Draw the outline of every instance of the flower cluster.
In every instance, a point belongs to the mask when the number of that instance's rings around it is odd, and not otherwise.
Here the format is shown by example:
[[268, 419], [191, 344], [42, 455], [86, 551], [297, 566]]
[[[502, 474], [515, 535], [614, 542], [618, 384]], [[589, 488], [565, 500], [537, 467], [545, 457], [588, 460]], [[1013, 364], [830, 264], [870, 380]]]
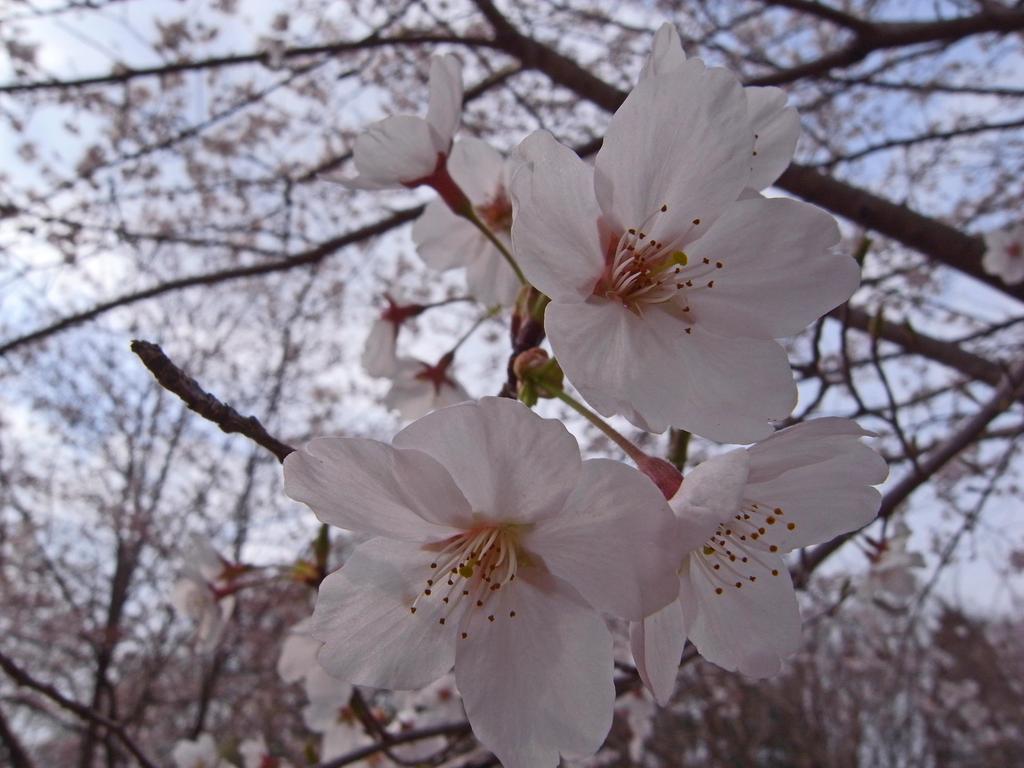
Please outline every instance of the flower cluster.
[[[284, 461], [285, 492], [328, 524], [356, 533], [362, 542], [320, 586], [314, 615], [289, 648], [301, 647], [302, 665], [282, 662], [285, 679], [305, 678], [312, 708], [318, 701], [309, 670], [323, 676], [327, 718], [307, 717], [310, 728], [327, 732], [353, 685], [415, 691], [452, 673], [474, 735], [509, 768], [555, 766], [562, 756], [593, 755], [608, 733], [615, 705], [613, 641], [604, 616], [628, 621], [636, 670], [658, 703], [670, 699], [685, 641], [712, 663], [751, 676], [773, 675], [799, 644], [800, 611], [783, 554], [866, 526], [876, 514], [886, 463], [860, 439], [871, 434], [846, 419], [818, 419], [775, 432], [771, 422], [789, 417], [797, 390], [780, 338], [795, 334], [849, 298], [860, 282], [857, 262], [834, 249], [840, 233], [833, 218], [811, 205], [761, 194], [788, 166], [800, 132], [797, 115], [777, 88], [744, 88], [731, 73], [685, 57], [676, 30], [663, 26], [638, 82], [614, 116], [592, 166], [544, 130], [528, 135], [508, 158], [474, 137], [456, 140], [462, 88], [459, 64], [451, 55], [433, 59], [427, 118], [393, 116], [370, 127], [355, 143], [356, 188], [431, 187], [439, 193], [412, 230], [424, 262], [437, 269], [465, 268], [469, 294], [487, 309], [514, 304], [511, 335], [522, 358], [508, 370], [524, 401], [487, 397], [474, 401], [450, 376], [452, 351], [434, 366], [396, 356], [398, 328], [428, 307], [390, 302], [369, 337], [364, 362], [369, 373], [395, 380], [388, 402], [413, 421], [388, 443], [358, 438], [316, 438]], [[623, 417], [646, 432], [678, 428], [718, 442], [755, 443], [709, 459], [685, 474], [637, 449], [597, 415]], [[642, 471], [609, 459], [584, 459], [566, 427], [529, 409], [539, 397], [559, 397], [613, 437]], [[565, 378], [596, 414], [562, 388]], [[535, 348], [547, 335], [554, 358]]]

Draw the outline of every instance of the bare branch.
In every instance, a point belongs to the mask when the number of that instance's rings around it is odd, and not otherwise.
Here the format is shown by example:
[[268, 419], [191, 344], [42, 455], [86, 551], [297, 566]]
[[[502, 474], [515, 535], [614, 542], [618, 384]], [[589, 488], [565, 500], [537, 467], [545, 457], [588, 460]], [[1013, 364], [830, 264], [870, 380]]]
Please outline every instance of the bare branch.
[[223, 432], [242, 434], [274, 454], [281, 463], [295, 449], [271, 436], [254, 416], [245, 417], [203, 389], [196, 381], [181, 370], [169, 359], [158, 345], [146, 341], [134, 340], [130, 347], [164, 388], [180, 397], [189, 408], [204, 418], [218, 425]]

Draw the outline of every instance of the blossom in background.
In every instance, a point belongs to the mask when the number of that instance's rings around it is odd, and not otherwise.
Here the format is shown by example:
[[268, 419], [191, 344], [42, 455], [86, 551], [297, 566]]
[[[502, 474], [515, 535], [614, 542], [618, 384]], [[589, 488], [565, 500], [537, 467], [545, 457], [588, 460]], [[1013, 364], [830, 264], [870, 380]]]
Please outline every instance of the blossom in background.
[[[509, 305], [514, 301], [520, 288], [519, 280], [497, 248], [469, 221], [454, 214], [443, 201], [436, 200], [428, 204], [424, 212], [413, 227], [412, 234], [420, 256], [428, 266], [440, 270], [464, 267], [469, 293], [486, 306]], [[512, 209], [507, 190], [510, 172], [515, 162], [503, 158], [495, 149], [479, 139], [467, 138], [455, 143], [448, 161], [448, 168], [452, 177], [467, 195], [478, 217], [502, 241], [510, 247]]]
[[1019, 224], [1007, 228], [987, 233], [984, 237], [986, 249], [982, 259], [982, 265], [985, 271], [1000, 278], [1008, 285], [1013, 285], [1024, 281], [1024, 224]]
[[662, 704], [671, 697], [685, 640], [689, 639], [704, 658], [724, 668], [759, 678], [778, 673], [782, 659], [799, 648], [801, 617], [783, 554], [864, 526], [876, 515], [881, 495], [873, 487], [887, 477], [887, 464], [874, 450], [860, 442], [860, 437], [871, 435], [850, 420], [825, 417], [790, 427], [749, 448], [736, 450], [704, 462], [687, 475], [670, 504], [684, 525], [680, 527], [679, 601], [631, 626], [633, 654], [644, 682]]
[[394, 375], [398, 364], [397, 351], [397, 341], [399, 330], [406, 321], [422, 313], [427, 307], [420, 304], [399, 304], [392, 296], [385, 294], [384, 298], [387, 305], [373, 323], [364, 345], [361, 361], [365, 371], [372, 377], [388, 377]]
[[432, 56], [429, 83], [429, 99], [426, 119], [405, 115], [390, 116], [370, 125], [356, 139], [353, 150], [353, 159], [359, 176], [341, 181], [349, 187], [363, 189], [379, 189], [417, 186], [421, 184], [434, 184], [443, 180], [435, 174], [447, 175], [444, 171], [445, 161], [451, 149], [454, 134], [460, 122], [463, 91], [460, 63], [454, 55]]
[[469, 400], [470, 396], [462, 386], [454, 378], [450, 370], [454, 356], [446, 355], [433, 365], [414, 359], [399, 358], [395, 370], [392, 375], [392, 386], [384, 398], [384, 406], [397, 411], [404, 419], [411, 420], [416, 419], [440, 408]]
[[[799, 116], [795, 108], [786, 106], [786, 93], [781, 88], [749, 86], [744, 88], [747, 104], [747, 115], [754, 133], [754, 143], [751, 151], [749, 189], [759, 191], [771, 185], [782, 173], [791, 162], [800, 134]], [[651, 53], [641, 72], [640, 80], [673, 72], [683, 67], [686, 57], [678, 34], [674, 26], [665, 22], [655, 35]]]
[[918, 585], [914, 570], [925, 567], [925, 561], [921, 553], [907, 549], [912, 531], [903, 523], [898, 521], [883, 542], [873, 542], [877, 552], [872, 555], [870, 568], [858, 591], [864, 597], [887, 604], [893, 601], [898, 604], [904, 603], [915, 594]]
[[226, 592], [230, 588], [233, 569], [220, 556], [207, 540], [199, 536], [193, 536], [190, 549], [185, 558], [180, 578], [173, 587], [170, 600], [178, 614], [192, 621], [196, 625], [195, 638], [198, 651], [205, 652], [213, 650], [220, 642], [234, 609], [235, 596]]
[[[465, 714], [453, 674], [447, 674], [420, 690], [394, 694], [396, 710], [395, 718], [389, 729], [392, 733], [400, 734], [413, 730], [432, 726], [459, 722], [465, 720]], [[391, 749], [393, 753], [408, 762], [425, 761], [437, 754], [447, 745], [447, 738], [441, 737], [420, 740]]]
[[543, 130], [529, 136], [517, 150], [523, 161], [510, 183], [515, 212], [512, 234], [514, 253], [529, 282], [551, 298], [544, 322], [554, 352], [567, 378], [602, 415], [620, 414], [645, 431], [661, 432], [670, 424], [721, 442], [750, 442], [771, 434], [770, 420], [785, 418], [796, 402], [796, 390], [785, 351], [774, 339], [792, 335], [849, 297], [860, 282], [855, 260], [829, 251], [840, 239], [835, 219], [815, 207], [788, 199], [765, 199], [747, 190], [754, 137], [745, 91], [731, 74], [688, 59], [670, 72], [642, 78], [613, 117], [594, 169]]
[[331, 674], [355, 684], [403, 690], [420, 688], [453, 669], [469, 720], [480, 742], [496, 753], [506, 768], [539, 768], [557, 765], [559, 753], [592, 754], [601, 744], [611, 723], [614, 699], [611, 638], [598, 610], [636, 621], [674, 600], [678, 588], [675, 520], [661, 494], [643, 475], [620, 463], [599, 458], [582, 462], [576, 442], [560, 422], [541, 418], [518, 402], [493, 397], [437, 410], [398, 433], [392, 445], [359, 438], [319, 438], [287, 457], [284, 466], [286, 494], [310, 506], [322, 521], [374, 537], [358, 546], [342, 568], [326, 578], [320, 588], [311, 632], [325, 643], [318, 660]]
[[176, 743], [172, 751], [172, 755], [176, 768], [232, 768], [229, 763], [221, 758], [213, 738], [210, 734], [202, 734], [195, 741], [183, 740]]
[[291, 764], [280, 758], [271, 755], [263, 737], [261, 735], [254, 738], [243, 740], [239, 746], [239, 752], [243, 760], [243, 768], [291, 768]]

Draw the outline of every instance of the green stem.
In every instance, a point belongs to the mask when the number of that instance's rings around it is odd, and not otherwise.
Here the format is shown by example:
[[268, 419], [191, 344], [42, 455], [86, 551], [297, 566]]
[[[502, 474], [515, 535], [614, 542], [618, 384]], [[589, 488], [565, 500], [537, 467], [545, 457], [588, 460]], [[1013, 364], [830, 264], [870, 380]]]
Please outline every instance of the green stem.
[[476, 214], [472, 209], [470, 209], [460, 214], [480, 230], [501, 254], [519, 279], [520, 283], [524, 285], [528, 284], [519, 266], [510, 252], [491, 230]]
[[565, 403], [595, 426], [618, 446], [636, 463], [640, 465], [648, 460], [647, 455], [595, 413], [569, 395], [563, 389], [553, 395]]
[[448, 354], [454, 354], [465, 341], [479, 328], [482, 323], [498, 314], [501, 310], [501, 306], [494, 306], [489, 309], [474, 321], [472, 325], [457, 341]]

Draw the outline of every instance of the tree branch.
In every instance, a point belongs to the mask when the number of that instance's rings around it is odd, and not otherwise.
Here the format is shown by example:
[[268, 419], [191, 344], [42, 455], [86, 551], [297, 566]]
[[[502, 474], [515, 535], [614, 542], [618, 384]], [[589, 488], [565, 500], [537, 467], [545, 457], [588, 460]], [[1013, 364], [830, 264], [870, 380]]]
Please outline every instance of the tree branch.
[[245, 417], [203, 389], [196, 381], [181, 370], [169, 359], [158, 345], [144, 341], [136, 340], [131, 343], [131, 348], [163, 387], [183, 400], [189, 408], [204, 418], [216, 424], [226, 433], [240, 433], [274, 454], [281, 463], [295, 449], [271, 436], [254, 416]]
[[0, 345], [0, 356], [29, 343], [38, 341], [68, 328], [91, 320], [111, 310], [178, 290], [201, 285], [210, 285], [232, 280], [284, 271], [301, 266], [313, 265], [343, 248], [371, 237], [383, 234], [416, 217], [423, 211], [423, 205], [393, 213], [386, 218], [343, 235], [332, 238], [309, 250], [280, 259], [244, 267], [239, 267], [172, 280], [143, 290], [132, 292], [99, 304], [89, 309], [63, 318], [49, 325], [13, 339]]
[[53, 687], [35, 679], [15, 664], [13, 660], [0, 652], [0, 668], [18, 685], [35, 690], [64, 709], [74, 714], [85, 721], [103, 726], [122, 743], [143, 768], [159, 768], [156, 764], [147, 757], [119, 723], [66, 697]]

